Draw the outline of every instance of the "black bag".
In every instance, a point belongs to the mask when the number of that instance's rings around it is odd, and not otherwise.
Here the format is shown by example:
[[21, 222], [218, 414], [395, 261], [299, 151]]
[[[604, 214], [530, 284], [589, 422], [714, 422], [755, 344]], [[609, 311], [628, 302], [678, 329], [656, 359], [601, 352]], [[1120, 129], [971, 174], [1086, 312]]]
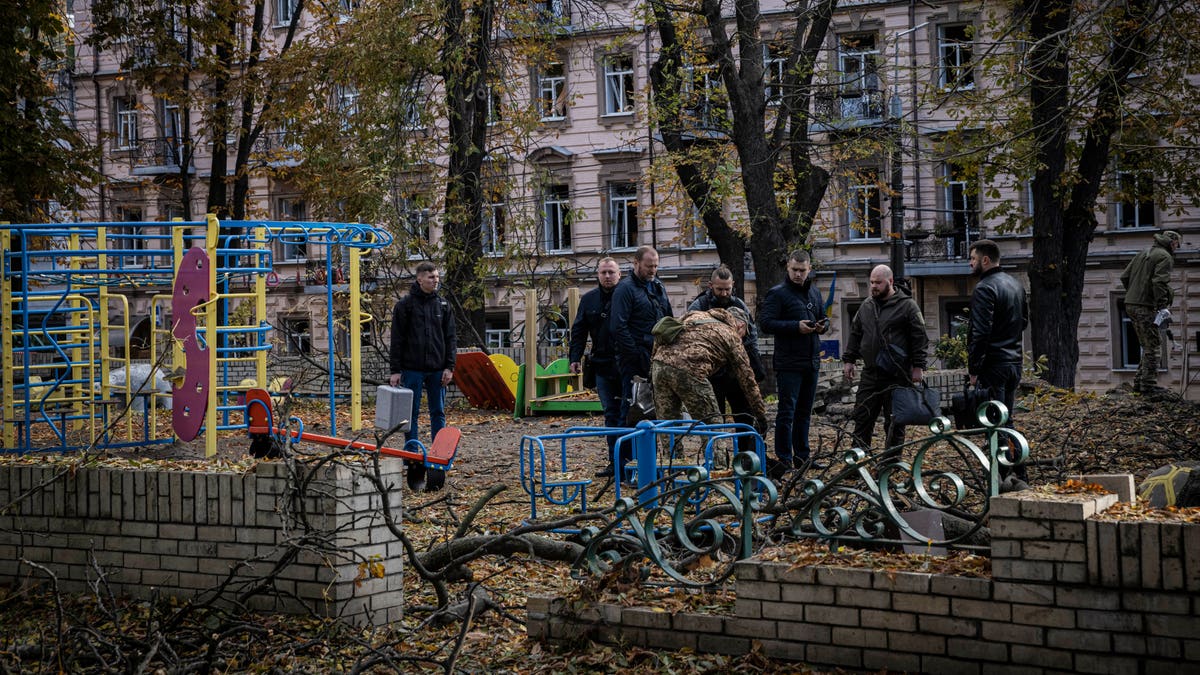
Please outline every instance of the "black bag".
[[987, 390], [980, 388], [964, 385], [963, 393], [952, 395], [950, 410], [953, 420], [955, 429], [970, 429], [979, 427], [980, 423], [977, 416], [978, 407], [989, 399]]
[[934, 417], [941, 415], [940, 398], [939, 390], [929, 388], [927, 384], [923, 382], [910, 386], [898, 386], [892, 392], [892, 423], [900, 425], [927, 425]]
[[876, 356], [875, 365], [880, 372], [889, 377], [908, 379], [911, 374], [907, 365], [908, 356], [904, 348], [895, 344], [884, 343], [882, 347]]
[[597, 368], [592, 358], [585, 356], [582, 361], [581, 367], [582, 373], [582, 386], [587, 389], [595, 389], [597, 382]]

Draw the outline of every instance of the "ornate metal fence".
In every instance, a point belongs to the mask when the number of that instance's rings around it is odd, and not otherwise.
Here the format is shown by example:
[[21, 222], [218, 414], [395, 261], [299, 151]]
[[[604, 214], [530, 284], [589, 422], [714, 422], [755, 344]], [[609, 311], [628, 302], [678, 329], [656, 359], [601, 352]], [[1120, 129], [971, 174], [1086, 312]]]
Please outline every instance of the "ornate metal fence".
[[[620, 499], [609, 522], [580, 532], [586, 549], [576, 564], [576, 574], [603, 574], [620, 567], [637, 570], [640, 580], [656, 576], [665, 583], [699, 586], [718, 585], [731, 575], [735, 561], [750, 557], [762, 544], [807, 539], [862, 546], [897, 546], [908, 544], [953, 548], [985, 548], [978, 534], [986, 518], [990, 497], [1000, 494], [1001, 468], [1023, 463], [1030, 453], [1026, 439], [1006, 425], [1010, 414], [1004, 405], [993, 400], [978, 407], [979, 428], [955, 431], [947, 418], [937, 417], [929, 424], [929, 436], [873, 454], [857, 448], [849, 450], [820, 477], [794, 480], [777, 485], [763, 475], [759, 457], [749, 453], [738, 454], [730, 471], [717, 476], [702, 467], [687, 470], [684, 481], [676, 477], [657, 482], [657, 490], [640, 489], [637, 496]], [[914, 525], [916, 512], [932, 513], [939, 518], [946, 531]]]

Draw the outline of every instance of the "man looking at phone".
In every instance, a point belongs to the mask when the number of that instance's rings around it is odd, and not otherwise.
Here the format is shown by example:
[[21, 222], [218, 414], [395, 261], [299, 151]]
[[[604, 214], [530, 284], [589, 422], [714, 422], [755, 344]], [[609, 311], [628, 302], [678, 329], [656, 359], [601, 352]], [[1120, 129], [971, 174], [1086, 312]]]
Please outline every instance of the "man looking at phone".
[[807, 251], [797, 250], [788, 255], [787, 276], [784, 282], [770, 289], [766, 295], [759, 314], [760, 325], [764, 332], [776, 336], [773, 360], [778, 390], [778, 409], [775, 426], [775, 451], [782, 469], [806, 464], [810, 456], [809, 434], [812, 408], [815, 398], [820, 359], [819, 335], [828, 331], [828, 320], [824, 317], [822, 300], [810, 277], [812, 269], [811, 259]]

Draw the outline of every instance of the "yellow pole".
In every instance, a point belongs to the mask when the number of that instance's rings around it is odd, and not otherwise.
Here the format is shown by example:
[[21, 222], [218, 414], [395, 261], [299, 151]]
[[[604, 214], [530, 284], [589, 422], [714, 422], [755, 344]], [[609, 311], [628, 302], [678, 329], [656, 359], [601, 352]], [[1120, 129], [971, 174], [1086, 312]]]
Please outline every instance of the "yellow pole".
[[357, 247], [349, 247], [349, 296], [348, 325], [350, 345], [351, 377], [351, 431], [359, 431], [362, 427], [362, 396], [361, 331], [361, 293], [359, 281], [362, 251]]
[[537, 305], [538, 301], [536, 289], [531, 288], [526, 290], [525, 303], [525, 387], [526, 415], [532, 415], [531, 401], [538, 395], [537, 378]]
[[[568, 327], [573, 327], [580, 303], [580, 293], [577, 287], [568, 288], [567, 294], [568, 304]], [[576, 391], [584, 391], [582, 370], [573, 380], [573, 386]]]
[[[12, 249], [11, 242], [12, 233], [10, 229], [0, 229], [0, 345], [2, 352], [0, 359], [3, 398], [0, 405], [3, 409], [3, 419], [1, 419], [3, 448], [16, 448], [16, 408], [13, 354], [14, 346], [12, 336], [15, 327], [12, 315], [12, 290], [10, 280], [3, 275], [4, 254]], [[27, 389], [24, 403], [27, 407], [29, 398]]]
[[206, 358], [208, 390], [208, 402], [205, 420], [205, 439], [206, 457], [213, 457], [217, 454], [218, 434], [217, 430], [218, 422], [217, 409], [218, 405], [216, 348], [218, 343], [217, 332], [217, 302], [216, 271], [218, 264], [217, 250], [219, 241], [219, 222], [214, 214], [207, 214], [206, 247], [209, 259], [208, 266], [208, 301], [203, 309], [205, 337], [207, 343]]
[[[110, 369], [110, 348], [108, 310], [109, 292], [107, 286], [109, 278], [107, 274], [107, 256], [104, 252], [107, 248], [107, 227], [102, 225], [97, 227], [96, 236], [96, 246], [99, 251], [97, 266], [97, 279], [99, 283], [98, 309], [100, 313], [100, 346], [101, 364], [100, 401], [110, 401], [112, 396], [112, 388], [109, 381]], [[126, 380], [127, 388], [132, 376], [128, 367], [128, 310], [125, 314], [126, 331]], [[126, 438], [130, 440], [132, 432], [132, 418], [126, 414]], [[129, 403], [127, 396], [125, 404]]]

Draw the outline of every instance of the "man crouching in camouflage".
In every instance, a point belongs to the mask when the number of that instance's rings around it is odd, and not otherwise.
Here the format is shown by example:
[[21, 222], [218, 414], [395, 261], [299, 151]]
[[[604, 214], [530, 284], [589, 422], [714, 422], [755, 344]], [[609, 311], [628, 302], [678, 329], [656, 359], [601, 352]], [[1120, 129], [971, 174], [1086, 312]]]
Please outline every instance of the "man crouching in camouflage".
[[691, 311], [680, 318], [684, 328], [671, 343], [656, 343], [652, 359], [651, 370], [657, 418], [666, 420], [679, 419], [682, 404], [694, 420], [706, 423], [723, 423], [709, 377], [724, 367], [733, 374], [746, 397], [760, 433], [768, 427], [764, 403], [742, 340], [748, 328], [750, 317], [738, 308], [721, 309], [715, 308], [707, 311]]

